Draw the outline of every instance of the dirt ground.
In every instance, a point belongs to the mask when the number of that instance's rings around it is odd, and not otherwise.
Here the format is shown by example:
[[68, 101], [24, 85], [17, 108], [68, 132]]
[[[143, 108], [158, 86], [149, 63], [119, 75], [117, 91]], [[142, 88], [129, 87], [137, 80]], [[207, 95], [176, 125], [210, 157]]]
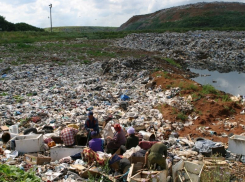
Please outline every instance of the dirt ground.
[[[244, 107], [241, 102], [235, 102], [222, 99], [228, 97], [233, 96], [220, 91], [215, 94], [202, 94], [202, 86], [194, 81], [184, 78], [183, 74], [180, 70], [178, 74], [169, 74], [163, 73], [159, 71], [153, 74], [153, 76], [157, 86], [161, 86], [163, 90], [166, 90], [170, 87], [174, 87], [178, 86], [182, 87], [182, 91], [179, 94], [180, 96], [185, 97], [192, 96], [192, 100], [191, 103], [194, 107], [193, 111], [189, 113], [185, 113], [186, 115], [197, 116], [196, 121], [195, 119], [192, 126], [186, 127], [181, 131], [178, 132], [180, 136], [187, 136], [189, 133], [192, 138], [203, 137], [217, 142], [221, 142], [228, 143], [228, 134], [241, 134], [245, 132], [245, 131], [240, 124], [245, 124], [245, 115], [241, 115], [240, 113]], [[177, 119], [178, 112], [172, 107], [165, 104], [161, 106], [161, 110], [164, 119], [172, 122], [181, 121], [180, 119]], [[195, 90], [189, 89], [195, 85]], [[216, 132], [215, 134], [211, 134], [210, 130]], [[202, 129], [202, 131], [199, 130]]]

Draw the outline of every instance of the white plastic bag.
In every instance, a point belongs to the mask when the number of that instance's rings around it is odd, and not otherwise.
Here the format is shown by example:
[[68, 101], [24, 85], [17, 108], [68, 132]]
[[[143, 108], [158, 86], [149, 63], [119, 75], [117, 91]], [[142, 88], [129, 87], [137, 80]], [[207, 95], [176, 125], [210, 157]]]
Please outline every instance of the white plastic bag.
[[132, 156], [132, 154], [137, 152], [142, 149], [138, 146], [136, 147], [134, 147], [129, 150], [128, 150], [122, 155], [127, 158], [128, 158]]
[[105, 139], [109, 136], [113, 138], [113, 134], [114, 136], [113, 131], [114, 130], [112, 130], [110, 122], [108, 123], [107, 124], [103, 130], [103, 138]]

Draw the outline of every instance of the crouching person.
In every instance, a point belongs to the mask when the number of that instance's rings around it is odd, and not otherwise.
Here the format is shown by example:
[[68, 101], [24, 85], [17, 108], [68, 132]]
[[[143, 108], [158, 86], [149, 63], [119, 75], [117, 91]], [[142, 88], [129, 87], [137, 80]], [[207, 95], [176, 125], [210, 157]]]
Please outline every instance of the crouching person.
[[109, 136], [107, 138], [109, 141], [107, 145], [107, 153], [111, 153], [112, 154], [116, 152], [121, 146], [121, 145], [125, 145], [126, 141], [126, 139], [125, 134], [120, 125], [121, 124], [116, 124], [115, 123], [114, 128], [116, 132], [117, 133], [115, 133], [113, 138]]
[[91, 134], [92, 139], [89, 141], [89, 149], [90, 147], [93, 151], [97, 152], [98, 151], [104, 152], [104, 140], [103, 140], [100, 138], [98, 138], [98, 134], [97, 131], [92, 131]]
[[63, 129], [60, 134], [61, 139], [66, 147], [73, 147], [75, 144], [75, 137], [78, 132], [78, 130], [74, 128], [68, 127], [67, 127]]
[[[160, 166], [160, 170], [164, 170], [167, 169], [166, 163], [167, 151], [167, 147], [163, 143], [159, 142], [155, 144], [146, 152], [145, 158], [145, 162], [144, 167], [148, 167], [148, 169], [152, 169], [157, 168], [159, 169]], [[163, 156], [164, 154], [164, 158]]]

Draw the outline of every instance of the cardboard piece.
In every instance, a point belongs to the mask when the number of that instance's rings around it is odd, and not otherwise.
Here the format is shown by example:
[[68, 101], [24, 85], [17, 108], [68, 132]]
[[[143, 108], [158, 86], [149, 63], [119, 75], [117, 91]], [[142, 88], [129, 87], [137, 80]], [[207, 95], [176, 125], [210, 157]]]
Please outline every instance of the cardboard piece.
[[79, 164], [74, 164], [76, 165], [71, 165], [71, 167], [78, 170], [83, 170], [87, 168]]
[[136, 174], [138, 172], [140, 171], [138, 170], [142, 170], [143, 166], [143, 163], [137, 162], [139, 163], [133, 164], [132, 163], [127, 177], [127, 181], [130, 181], [130, 178]]
[[1, 126], [2, 131], [8, 131], [9, 130], [8, 126]]
[[25, 154], [24, 160], [29, 164], [38, 165], [42, 165], [50, 163], [51, 159], [50, 157], [44, 156], [40, 154]]
[[204, 165], [202, 164], [198, 164], [193, 162], [185, 161], [182, 160], [180, 161], [174, 165], [173, 164], [172, 171], [173, 181], [176, 182], [180, 180], [179, 178], [178, 171], [184, 170], [185, 167], [186, 172], [187, 170], [188, 176], [187, 173], [184, 177], [187, 179], [191, 178], [190, 179], [194, 182], [196, 182], [200, 181], [202, 172], [203, 170]]
[[80, 175], [81, 177], [86, 179], [90, 177], [89, 176], [97, 177], [101, 176], [101, 173], [95, 170], [98, 169], [96, 167], [92, 167], [92, 168], [86, 170]]
[[166, 182], [167, 180], [167, 170], [162, 170], [164, 171], [142, 171], [131, 177], [130, 181], [133, 182], [141, 182], [143, 181], [148, 182], [152, 181], [159, 182]]

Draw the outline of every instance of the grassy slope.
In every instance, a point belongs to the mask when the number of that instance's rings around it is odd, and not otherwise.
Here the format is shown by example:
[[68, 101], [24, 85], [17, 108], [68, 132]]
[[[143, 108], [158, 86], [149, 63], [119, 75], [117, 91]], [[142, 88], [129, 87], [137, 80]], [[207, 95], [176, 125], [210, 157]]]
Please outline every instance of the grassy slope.
[[139, 21], [132, 24], [128, 26], [125, 30], [130, 30], [130, 31], [134, 30], [143, 29], [149, 29], [147, 30], [158, 29], [189, 28], [212, 28], [216, 29], [218, 28], [226, 30], [229, 29], [240, 30], [244, 30], [245, 28], [245, 13], [237, 12], [223, 12], [221, 13], [213, 16], [212, 14], [208, 13], [206, 15], [202, 16], [190, 17], [186, 17], [178, 21], [172, 22], [166, 22], [162, 23], [158, 18], [153, 19], [151, 23], [147, 25], [142, 27], [142, 25], [146, 22], [142, 21]]
[[[116, 27], [107, 27], [91, 26], [65, 26], [63, 27], [54, 27], [52, 28], [53, 32], [88, 32], [86, 33], [93, 32], [109, 32], [114, 31], [118, 28]], [[50, 28], [45, 28], [46, 31], [50, 31]]]
[[127, 35], [130, 32], [92, 32], [88, 33], [84, 32], [85, 33], [71, 32], [66, 33], [64, 32], [52, 32], [54, 33], [46, 32], [33, 32], [30, 31], [26, 32], [0, 32], [0, 45], [2, 44], [15, 43], [30, 43], [46, 41], [54, 41], [65, 40], [69, 40], [77, 38], [97, 39], [106, 39], [117, 38], [121, 38]]
[[125, 23], [119, 27], [119, 30], [127, 31], [144, 30], [150, 30], [187, 29], [207, 29], [230, 30], [245, 30], [245, 3], [224, 3], [216, 2], [214, 3], [200, 3], [189, 5], [171, 8], [162, 10], [146, 15], [135, 16], [131, 18]]

